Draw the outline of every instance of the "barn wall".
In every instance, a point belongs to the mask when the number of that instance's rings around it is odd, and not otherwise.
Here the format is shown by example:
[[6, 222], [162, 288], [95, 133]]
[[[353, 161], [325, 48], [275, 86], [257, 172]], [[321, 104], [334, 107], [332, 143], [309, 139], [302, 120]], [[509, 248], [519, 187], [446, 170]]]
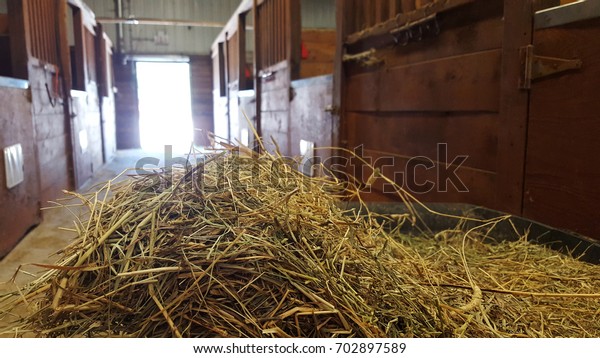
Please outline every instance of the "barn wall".
[[568, 71], [534, 81], [531, 90], [530, 117], [528, 125], [528, 137], [524, 200], [524, 215], [535, 220], [588, 235], [600, 240], [600, 226], [597, 221], [600, 210], [600, 144], [600, 103], [597, 98], [597, 80], [600, 76], [600, 47], [590, 45], [597, 42], [600, 37], [600, 18], [582, 22], [578, 22], [558, 27], [539, 30], [534, 33], [534, 46], [536, 55], [581, 60], [583, 67], [579, 70]]
[[6, 79], [0, 78], [0, 127], [0, 149], [17, 144], [21, 144], [23, 150], [24, 168], [24, 182], [11, 189], [7, 189], [6, 182], [4, 155], [0, 155], [0, 258], [6, 255], [30, 227], [40, 222], [39, 202], [40, 198], [40, 187], [38, 167], [35, 147], [36, 143], [29, 95], [27, 90], [20, 88], [14, 88], [2, 83]]
[[[362, 147], [363, 155], [375, 163], [379, 160], [383, 173], [397, 181], [424, 201], [467, 202], [494, 207], [498, 202], [495, 194], [497, 186], [499, 129], [501, 125], [502, 51], [504, 30], [502, 1], [485, 2], [480, 1], [449, 12], [438, 14], [439, 35], [425, 35], [422, 40], [401, 45], [378, 48], [372, 59], [373, 64], [346, 62], [344, 127], [347, 148], [352, 149]], [[465, 187], [457, 187], [440, 182], [439, 173], [433, 166], [453, 169]], [[387, 200], [394, 193], [383, 193], [383, 182], [378, 182], [368, 200]], [[460, 167], [452, 167], [453, 160], [462, 156], [468, 157]], [[353, 48], [358, 53], [371, 45], [366, 43]], [[365, 180], [372, 174], [366, 171], [358, 174]], [[435, 183], [435, 188], [418, 185], [428, 182]], [[447, 152], [440, 148], [441, 142], [446, 144]], [[421, 157], [420, 163], [411, 159]]]
[[[21, 142], [24, 156], [25, 182], [12, 189], [5, 190], [4, 179], [0, 193], [0, 256], [4, 255], [22, 237], [26, 230], [40, 221], [40, 207], [52, 206], [49, 202], [64, 196], [63, 190], [71, 190], [81, 187], [104, 162], [103, 153], [104, 137], [110, 136], [110, 129], [103, 134], [100, 116], [100, 106], [98, 62], [93, 18], [79, 1], [11, 0], [2, 2], [0, 11], [8, 11], [10, 20], [5, 22], [6, 16], [0, 16], [0, 45], [2, 52], [0, 67], [2, 74], [8, 74], [12, 78], [1, 78], [0, 82], [23, 83], [15, 79], [27, 80], [30, 89], [0, 87], [0, 148]], [[68, 5], [82, 8], [82, 17], [68, 16]], [[70, 21], [73, 25], [72, 39], [75, 43], [70, 43], [67, 27]], [[108, 114], [111, 109], [112, 103], [108, 100], [103, 106]], [[113, 77], [109, 69], [105, 69], [104, 75]], [[70, 52], [69, 45], [76, 45]]]
[[[257, 13], [258, 22], [254, 24], [252, 2], [247, 0], [242, 2], [214, 43], [212, 49], [214, 80], [225, 81], [226, 86], [215, 84], [215, 129], [218, 134], [233, 141], [252, 142], [252, 131], [248, 122], [259, 131], [266, 146], [272, 151], [277, 147], [283, 155], [290, 155], [298, 143], [292, 142], [291, 123], [293, 119], [291, 102], [293, 98], [292, 80], [332, 74], [334, 66], [335, 42], [335, 1], [292, 0], [259, 2]], [[256, 56], [257, 63], [255, 65], [256, 88], [245, 78], [249, 73], [250, 58]], [[248, 13], [245, 24], [252, 24], [255, 32], [245, 31], [245, 25], [238, 22], [239, 14]], [[296, 109], [303, 105], [298, 103], [307, 96], [302, 96], [295, 102]], [[223, 57], [222, 63], [219, 62], [219, 56]]]
[[334, 30], [312, 29], [303, 29], [301, 38], [303, 49], [300, 67], [300, 78], [306, 78], [332, 74], [334, 69], [335, 48], [336, 34]]

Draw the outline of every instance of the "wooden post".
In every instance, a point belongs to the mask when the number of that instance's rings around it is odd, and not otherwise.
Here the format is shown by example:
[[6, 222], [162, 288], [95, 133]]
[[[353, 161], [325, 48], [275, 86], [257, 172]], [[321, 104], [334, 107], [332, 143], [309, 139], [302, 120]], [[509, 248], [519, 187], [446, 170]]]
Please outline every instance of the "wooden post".
[[73, 85], [73, 77], [71, 69], [70, 51], [69, 47], [67, 31], [69, 25], [68, 20], [67, 11], [71, 11], [66, 1], [61, 0], [57, 0], [57, 37], [58, 35], [57, 44], [58, 65], [61, 70], [62, 78], [63, 104], [63, 109], [65, 116], [66, 129], [70, 135], [67, 141], [67, 149], [70, 154], [68, 157], [68, 168], [70, 175], [70, 185], [75, 188], [79, 180], [77, 171], [75, 169], [75, 161], [76, 155], [75, 142], [76, 134], [74, 130], [74, 120], [71, 115], [71, 110], [70, 91]]
[[[261, 109], [262, 87], [262, 82], [259, 76], [259, 72], [261, 68], [262, 58], [262, 42], [260, 39], [261, 25], [260, 27], [261, 21], [258, 11], [258, 0], [253, 0], [253, 8], [252, 8], [254, 20], [254, 80], [256, 115], [255, 129], [259, 137], [262, 137], [261, 122]], [[258, 145], [260, 138], [255, 138], [255, 143], [254, 148], [256, 152], [260, 151], [260, 146]]]
[[287, 31], [286, 52], [287, 56], [286, 57], [290, 66], [291, 80], [300, 79], [301, 48], [300, 46], [301, 42], [301, 33], [302, 29], [301, 20], [301, 7], [300, 0], [288, 0], [289, 4], [286, 15]]
[[496, 200], [498, 209], [510, 213], [520, 215], [522, 211], [522, 205], [524, 182], [527, 128], [528, 119], [529, 91], [519, 89], [519, 82], [521, 71], [521, 63], [519, 53], [520, 48], [532, 44], [533, 40], [533, 7], [532, 0], [516, 1], [504, 0], [504, 38], [502, 52], [500, 116], [498, 135], [498, 157], [497, 196]]
[[227, 116], [226, 114], [227, 122], [227, 140], [231, 141], [232, 137], [231, 136], [231, 107], [230, 103], [231, 97], [229, 84], [230, 78], [230, 72], [229, 74], [230, 66], [230, 62], [229, 39], [229, 33], [225, 31], [224, 42], [224, 57], [225, 63], [224, 67], [225, 73], [224, 71], [225, 77], [225, 89], [227, 108]]
[[238, 78], [238, 91], [244, 90], [248, 88], [247, 81], [245, 76], [246, 60], [246, 22], [245, 13], [240, 13], [238, 16], [238, 24], [237, 28], [238, 40], [238, 54], [239, 58], [238, 63], [238, 69], [239, 73]]
[[[343, 108], [344, 96], [343, 91], [344, 75], [342, 58], [344, 54], [344, 43], [346, 32], [348, 18], [345, 16], [346, 12], [347, 1], [343, 0], [336, 0], [336, 22], [337, 26], [336, 37], [336, 50], [334, 66], [333, 93], [333, 106], [338, 109]], [[344, 133], [343, 114], [341, 110], [332, 112], [332, 145], [336, 147], [346, 147], [347, 143], [347, 139]], [[331, 152], [338, 157], [340, 153]]]

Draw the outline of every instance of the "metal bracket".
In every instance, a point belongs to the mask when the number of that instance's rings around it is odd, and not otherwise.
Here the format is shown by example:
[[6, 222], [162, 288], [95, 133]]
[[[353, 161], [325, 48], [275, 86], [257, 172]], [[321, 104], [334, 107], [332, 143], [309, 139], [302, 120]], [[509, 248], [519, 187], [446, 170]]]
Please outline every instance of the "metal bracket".
[[324, 110], [326, 113], [330, 113], [332, 115], [336, 116], [340, 115], [340, 108], [337, 106], [332, 104], [327, 106], [326, 106]]
[[543, 56], [538, 56], [534, 54], [534, 45], [529, 45], [524, 47], [520, 48], [520, 55], [522, 67], [522, 71], [519, 88], [524, 89], [531, 89], [531, 81], [567, 71], [581, 69], [582, 65], [582, 61], [578, 59], [566, 59]]

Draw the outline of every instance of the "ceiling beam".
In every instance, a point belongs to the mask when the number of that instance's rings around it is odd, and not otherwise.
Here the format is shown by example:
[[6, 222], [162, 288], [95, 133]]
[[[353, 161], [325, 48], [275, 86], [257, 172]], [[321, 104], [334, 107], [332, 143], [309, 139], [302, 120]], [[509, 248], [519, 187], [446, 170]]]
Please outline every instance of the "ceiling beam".
[[96, 21], [105, 24], [116, 24], [139, 25], [148, 25], [171, 26], [199, 27], [218, 28], [223, 28], [226, 24], [224, 23], [201, 21], [177, 20], [173, 19], [173, 20], [150, 18], [133, 18], [135, 17], [121, 18], [96, 17]]

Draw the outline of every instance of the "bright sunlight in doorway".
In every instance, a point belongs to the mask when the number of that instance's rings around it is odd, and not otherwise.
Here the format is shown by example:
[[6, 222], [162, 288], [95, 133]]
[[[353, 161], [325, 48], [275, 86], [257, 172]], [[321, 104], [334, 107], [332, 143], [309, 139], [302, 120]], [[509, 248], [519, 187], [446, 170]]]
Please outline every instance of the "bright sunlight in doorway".
[[136, 62], [137, 73], [141, 145], [144, 150], [163, 152], [165, 145], [172, 145], [174, 154], [183, 154], [189, 152], [193, 139], [193, 129], [191, 105], [190, 76], [189, 64], [182, 62]]

